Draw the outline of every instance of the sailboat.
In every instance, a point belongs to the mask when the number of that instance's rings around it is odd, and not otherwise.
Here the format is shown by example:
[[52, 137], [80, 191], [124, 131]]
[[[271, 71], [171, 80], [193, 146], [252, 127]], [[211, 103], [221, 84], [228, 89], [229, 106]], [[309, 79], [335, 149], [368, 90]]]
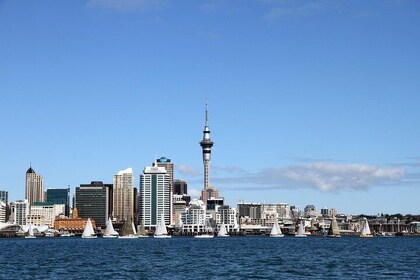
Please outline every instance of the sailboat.
[[333, 219], [331, 223], [330, 228], [329, 228], [327, 237], [341, 237], [340, 232], [339, 234], [339, 229], [337, 221], [335, 216], [333, 216]]
[[193, 236], [196, 238], [213, 238], [214, 236], [213, 230], [212, 229], [207, 219], [206, 219], [205, 223], [204, 232], [198, 235]]
[[133, 230], [134, 224], [133, 226], [133, 222], [130, 223], [127, 219], [124, 223], [120, 232], [120, 236], [117, 237], [120, 238], [137, 238]]
[[226, 227], [224, 223], [222, 223], [222, 225], [220, 227], [219, 231], [217, 235], [219, 237], [227, 237], [230, 235], [227, 232]]
[[270, 237], [284, 237], [284, 236], [281, 231], [280, 227], [278, 223], [277, 219], [276, 217], [272, 228], [270, 233]]
[[360, 237], [365, 238], [369, 238], [374, 236], [372, 235], [369, 227], [368, 221], [365, 217], [365, 220], [363, 228], [361, 232]]
[[148, 237], [145, 230], [144, 225], [141, 221], [141, 223], [139, 226], [138, 224], [137, 237], [142, 238]]
[[306, 236], [304, 226], [302, 220], [299, 225], [297, 233], [296, 232], [295, 237], [307, 237], [307, 234]]
[[106, 224], [106, 228], [103, 235], [104, 238], [117, 238], [119, 234], [115, 230], [112, 223], [111, 218], [109, 218]]
[[172, 238], [170, 237], [172, 236], [168, 235], [166, 226], [164, 218], [164, 214], [162, 212], [161, 217], [156, 228], [154, 235], [155, 238]]
[[25, 238], [36, 238], [34, 235], [33, 228], [32, 224], [31, 224], [28, 229], [28, 235], [25, 236]]
[[82, 238], [97, 238], [93, 229], [93, 227], [90, 218], [88, 218], [88, 219], [85, 226], [84, 230], [82, 234]]

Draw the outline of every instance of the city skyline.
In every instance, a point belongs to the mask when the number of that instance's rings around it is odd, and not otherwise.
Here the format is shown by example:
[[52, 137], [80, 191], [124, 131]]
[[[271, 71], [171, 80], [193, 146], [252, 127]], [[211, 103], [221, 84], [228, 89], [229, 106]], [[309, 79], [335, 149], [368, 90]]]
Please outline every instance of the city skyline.
[[0, 122], [4, 131], [0, 137], [0, 190], [7, 190], [11, 201], [25, 198], [25, 172], [31, 165], [44, 179], [44, 189], [71, 187], [72, 194], [81, 183], [96, 181], [111, 183], [116, 172], [128, 166], [133, 167], [135, 187], [139, 187], [139, 174], [157, 155], [169, 157], [174, 165], [174, 178], [188, 182], [188, 193], [198, 197], [203, 185], [201, 141], [206, 91], [208, 96], [213, 146], [210, 172], [211, 184], [216, 187], [228, 205], [235, 206], [239, 199], [249, 202], [284, 202], [294, 205], [336, 208], [338, 212], [375, 214], [380, 213], [418, 213], [417, 198], [420, 194], [420, 152], [418, 142], [420, 132], [416, 120], [420, 119], [419, 103], [420, 43], [420, 3], [413, 1], [382, 1], [366, 4], [362, 1], [343, 2], [313, 1], [251, 1], [240, 6], [230, 1], [200, 1], [189, 3], [166, 1], [127, 1], [119, 6], [114, 1], [92, 0], [58, 4], [51, 0], [35, 4], [22, 1], [1, 1], [0, 6], [0, 37], [4, 43], [0, 45], [0, 105]]

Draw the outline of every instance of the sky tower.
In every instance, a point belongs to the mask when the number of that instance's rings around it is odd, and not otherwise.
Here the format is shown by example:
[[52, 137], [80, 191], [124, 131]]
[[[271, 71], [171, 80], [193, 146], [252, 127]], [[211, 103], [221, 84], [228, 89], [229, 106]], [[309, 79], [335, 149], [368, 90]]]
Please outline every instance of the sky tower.
[[209, 186], [209, 168], [211, 157], [211, 149], [213, 145], [213, 143], [211, 140], [210, 136], [210, 132], [208, 124], [208, 116], [207, 103], [207, 99], [206, 97], [205, 116], [205, 125], [203, 133], [203, 138], [200, 144], [202, 148], [203, 161], [204, 169], [204, 190], [207, 190]]

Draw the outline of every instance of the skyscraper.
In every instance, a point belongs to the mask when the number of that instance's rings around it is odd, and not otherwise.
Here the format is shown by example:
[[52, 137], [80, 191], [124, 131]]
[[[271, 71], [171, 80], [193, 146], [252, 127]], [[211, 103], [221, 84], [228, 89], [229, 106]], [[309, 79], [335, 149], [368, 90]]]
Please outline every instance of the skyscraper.
[[75, 196], [75, 206], [77, 210], [79, 218], [93, 218], [96, 222], [96, 226], [101, 227], [105, 227], [106, 222], [110, 214], [110, 200], [109, 198], [112, 191], [112, 184], [104, 184], [100, 181], [92, 181], [91, 184], [81, 184], [80, 187], [76, 187]]
[[121, 221], [130, 220], [133, 218], [134, 208], [134, 198], [133, 200], [134, 192], [134, 177], [132, 168], [128, 168], [120, 171], [114, 176], [113, 183], [114, 192], [113, 190], [113, 216], [117, 221]]
[[12, 223], [16, 223], [22, 226], [27, 224], [26, 218], [29, 213], [29, 204], [28, 200], [24, 199], [26, 200], [19, 200], [11, 202], [10, 207], [11, 207], [11, 211], [10, 220]]
[[44, 200], [44, 182], [43, 177], [37, 174], [36, 173], [32, 167], [31, 167], [27, 170], [26, 175], [26, 181], [25, 196], [25, 200], [26, 198], [31, 206], [34, 202], [43, 202]]
[[218, 190], [214, 187], [210, 186], [209, 181], [209, 172], [211, 156], [211, 149], [213, 145], [210, 136], [210, 130], [208, 124], [208, 118], [207, 101], [206, 99], [205, 118], [205, 124], [203, 132], [203, 138], [199, 145], [202, 147], [202, 151], [204, 170], [204, 187], [201, 193], [201, 199], [206, 205], [208, 199], [213, 197], [214, 198], [218, 198], [219, 194], [218, 195]]
[[172, 160], [167, 158], [163, 156], [155, 161], [158, 167], [163, 167], [165, 168], [167, 173], [169, 176], [169, 180], [171, 191], [172, 192], [173, 192], [174, 176], [174, 170], [173, 163], [170, 161]]
[[140, 188], [139, 192], [140, 198], [139, 217], [139, 221], [143, 223], [146, 228], [156, 228], [158, 220], [162, 213], [164, 214], [165, 222], [167, 225], [171, 223], [172, 201], [172, 195], [170, 189], [170, 177], [165, 168], [157, 166], [156, 161], [154, 166], [146, 167], [140, 177]]
[[173, 194], [180, 195], [187, 195], [187, 182], [182, 180], [175, 180], [174, 183]]
[[46, 202], [56, 204], [63, 204], [65, 205], [65, 209], [64, 213], [66, 217], [69, 217], [70, 211], [70, 188], [65, 188], [67, 189], [47, 189], [46, 192]]
[[4, 191], [0, 190], [0, 201], [3, 201], [7, 206], [8, 202], [8, 191]]

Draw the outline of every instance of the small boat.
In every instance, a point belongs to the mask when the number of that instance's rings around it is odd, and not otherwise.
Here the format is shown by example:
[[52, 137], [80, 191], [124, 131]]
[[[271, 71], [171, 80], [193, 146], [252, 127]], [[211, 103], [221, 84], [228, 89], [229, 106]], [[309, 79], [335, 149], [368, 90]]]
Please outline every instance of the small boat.
[[270, 233], [270, 237], [284, 237], [284, 235], [283, 235], [280, 227], [278, 223], [277, 218], [275, 218], [273, 225], [273, 226]]
[[333, 216], [333, 219], [331, 223], [330, 228], [329, 228], [327, 237], [333, 237], [337, 238], [341, 237], [340, 232], [339, 234], [339, 229], [337, 221], [335, 216]]
[[120, 232], [120, 236], [117, 237], [119, 238], [123, 238], [125, 239], [132, 238], [130, 239], [137, 238], [137, 234], [136, 236], [133, 230], [133, 222], [130, 223], [127, 219], [124, 223]]
[[170, 234], [169, 236], [168, 234], [164, 218], [164, 214], [162, 213], [154, 234], [154, 238], [171, 238]]
[[27, 238], [36, 238], [33, 231], [33, 227], [32, 224], [31, 224], [28, 229], [28, 234], [24, 237]]
[[90, 218], [88, 218], [83, 232], [82, 234], [82, 238], [97, 238], [93, 229], [93, 227]]
[[119, 234], [115, 230], [112, 223], [111, 218], [109, 218], [106, 224], [106, 227], [103, 236], [105, 238], [117, 238]]
[[226, 227], [224, 223], [223, 222], [219, 229], [219, 231], [217, 235], [219, 237], [229, 237], [229, 234], [227, 232]]
[[307, 237], [307, 234], [306, 236], [304, 226], [302, 220], [299, 225], [297, 233], [296, 232], [295, 237]]
[[370, 238], [374, 236], [372, 235], [369, 227], [368, 221], [365, 217], [364, 225], [360, 235], [360, 237], [365, 238]]

